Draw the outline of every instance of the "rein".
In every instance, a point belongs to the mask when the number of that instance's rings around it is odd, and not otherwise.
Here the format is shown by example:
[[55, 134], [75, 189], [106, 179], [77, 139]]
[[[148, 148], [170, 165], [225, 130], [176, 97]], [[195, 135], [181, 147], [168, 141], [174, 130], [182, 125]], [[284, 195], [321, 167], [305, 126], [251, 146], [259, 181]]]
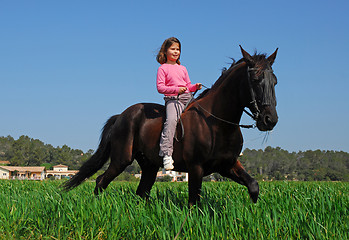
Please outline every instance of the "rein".
[[[256, 102], [254, 93], [252, 87], [249, 71], [251, 70], [255, 70], [256, 69], [248, 68], [248, 79], [251, 96], [252, 100], [250, 104], [254, 103], [256, 110], [256, 112], [251, 114], [247, 110], [243, 109], [244, 112], [254, 120], [256, 120], [257, 119], [259, 114], [259, 110]], [[225, 123], [243, 128], [249, 129], [252, 128], [256, 128], [256, 124], [249, 125], [245, 125], [232, 122], [221, 118], [217, 116], [216, 116], [204, 108], [198, 103], [196, 101], [196, 103], [201, 109], [214, 118]], [[195, 94], [199, 91], [197, 89], [192, 95], [191, 99], [188, 102], [185, 106], [182, 112], [184, 112], [187, 108], [194, 98]], [[181, 118], [181, 113], [178, 118], [179, 121], [181, 125], [182, 133], [181, 140], [184, 136], [184, 127]], [[176, 135], [175, 134], [175, 139], [178, 143], [179, 141]], [[208, 87], [202, 84], [203, 88], [209, 89]], [[179, 100], [179, 94], [177, 97], [177, 103]]]
[[[250, 68], [248, 65], [247, 70], [247, 80], [250, 94], [251, 98], [249, 110], [250, 108], [251, 112], [252, 113], [248, 112], [244, 107], [243, 111], [255, 121], [259, 118], [260, 112], [256, 99], [252, 84], [251, 76], [250, 71], [255, 71], [259, 70], [255, 68]], [[225, 123], [235, 126], [248, 129], [252, 128], [256, 128], [256, 124], [250, 125], [245, 125], [229, 121], [216, 116], [207, 110], [203, 107], [197, 102], [195, 103], [205, 112], [214, 118]], [[196, 90], [184, 108], [183, 111], [189, 106], [198, 90]], [[181, 124], [182, 132], [182, 139], [184, 136], [184, 127], [181, 118], [179, 114], [178, 119]], [[274, 71], [266, 69], [268, 70], [264, 70], [264, 73], [267, 74], [267, 78], [270, 79], [271, 77], [271, 73]], [[264, 105], [269, 105], [270, 103], [271, 102], [265, 100], [270, 96], [266, 97], [264, 95], [264, 98], [261, 104]], [[208, 89], [208, 87], [204, 85], [201, 85], [207, 89]], [[179, 94], [177, 97], [177, 101], [179, 101]], [[178, 142], [179, 141], [176, 135], [175, 138]]]
[[[198, 106], [207, 113], [214, 118], [228, 124], [240, 127], [249, 129], [250, 128], [255, 128], [256, 126], [255, 124], [251, 125], [244, 125], [232, 122], [221, 118], [216, 116], [204, 108], [198, 103], [197, 104]], [[252, 114], [248, 112], [244, 109], [244, 112], [252, 118], [254, 119]]]
[[[251, 125], [245, 125], [232, 122], [221, 118], [216, 116], [204, 108], [198, 103], [196, 103], [198, 106], [208, 114], [214, 118], [221, 121], [226, 123], [232, 125], [240, 127], [249, 129], [252, 128], [256, 128], [256, 126], [255, 124]], [[257, 106], [253, 90], [252, 89], [252, 84], [250, 84], [251, 80], [250, 79], [250, 74], [248, 74], [248, 78], [250, 90], [252, 93], [251, 98], [252, 96], [252, 102], [255, 102], [258, 112], [258, 115], [249, 113], [245, 108], [243, 110], [244, 112], [254, 120], [255, 120], [258, 118], [259, 112], [258, 106]], [[190, 100], [185, 107], [183, 111], [185, 110], [191, 101], [191, 100]], [[192, 99], [194, 98], [194, 96], [198, 90], [197, 89], [193, 95]], [[208, 87], [204, 85], [201, 86], [206, 87], [204, 88], [208, 89]], [[181, 123], [183, 131], [184, 131], [183, 124]], [[250, 71], [249, 67], [248, 70], [249, 71]], [[183, 136], [185, 135], [183, 134], [182, 134]], [[255, 69], [250, 69], [253, 70]]]

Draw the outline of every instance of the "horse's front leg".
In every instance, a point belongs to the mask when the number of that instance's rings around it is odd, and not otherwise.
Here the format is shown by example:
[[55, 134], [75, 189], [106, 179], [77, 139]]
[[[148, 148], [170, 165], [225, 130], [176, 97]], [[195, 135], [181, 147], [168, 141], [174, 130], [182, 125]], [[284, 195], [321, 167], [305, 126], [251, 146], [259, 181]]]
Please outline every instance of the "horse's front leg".
[[189, 170], [189, 183], [188, 181], [189, 189], [189, 206], [192, 206], [201, 200], [200, 199], [201, 189], [204, 172], [201, 166], [199, 165], [193, 165]]
[[230, 178], [236, 182], [240, 184], [245, 185], [248, 189], [249, 194], [253, 202], [256, 203], [258, 199], [259, 191], [259, 187], [258, 182], [247, 173], [242, 165], [238, 159], [235, 164], [231, 167], [224, 168], [219, 172], [222, 176]]

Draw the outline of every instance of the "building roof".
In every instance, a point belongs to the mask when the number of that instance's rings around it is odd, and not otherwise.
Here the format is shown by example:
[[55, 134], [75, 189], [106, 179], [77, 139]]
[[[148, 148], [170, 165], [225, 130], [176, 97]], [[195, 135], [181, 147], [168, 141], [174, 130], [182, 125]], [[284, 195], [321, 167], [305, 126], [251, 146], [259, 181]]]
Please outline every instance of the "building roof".
[[0, 164], [10, 164], [10, 161], [0, 161]]
[[69, 167], [67, 165], [59, 164], [55, 166], [52, 167]]
[[46, 170], [46, 168], [42, 166], [29, 166], [25, 167], [21, 166], [0, 166], [0, 168], [10, 171], [27, 172], [25, 171], [34, 172], [41, 172]]
[[53, 166], [53, 167], [62, 168], [68, 168], [68, 166], [60, 164], [58, 165]]
[[61, 174], [66, 173], [77, 173], [78, 171], [79, 170], [74, 170], [60, 171], [51, 170], [47, 170], [46, 173], [48, 174], [52, 173], [51, 174], [57, 173]]

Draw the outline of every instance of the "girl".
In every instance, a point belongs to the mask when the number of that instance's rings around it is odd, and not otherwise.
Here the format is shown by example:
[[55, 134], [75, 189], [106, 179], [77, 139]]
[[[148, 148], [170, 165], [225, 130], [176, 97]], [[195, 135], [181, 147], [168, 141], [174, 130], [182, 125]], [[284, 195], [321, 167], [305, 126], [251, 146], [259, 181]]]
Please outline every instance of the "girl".
[[176, 38], [172, 37], [165, 40], [161, 47], [156, 59], [162, 65], [158, 68], [157, 77], [157, 88], [158, 92], [165, 95], [166, 119], [160, 141], [160, 150], [159, 155], [163, 157], [164, 169], [170, 170], [174, 169], [172, 156], [173, 150], [173, 140], [177, 123], [177, 121], [185, 106], [191, 99], [192, 94], [190, 93], [202, 88], [201, 83], [191, 84], [186, 68], [180, 64], [181, 42]]

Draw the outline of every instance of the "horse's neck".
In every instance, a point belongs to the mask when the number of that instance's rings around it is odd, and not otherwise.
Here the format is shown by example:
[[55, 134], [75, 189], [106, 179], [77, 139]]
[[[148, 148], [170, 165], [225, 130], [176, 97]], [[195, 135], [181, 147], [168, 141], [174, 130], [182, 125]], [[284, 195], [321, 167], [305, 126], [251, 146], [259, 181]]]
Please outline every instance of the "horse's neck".
[[208, 96], [203, 98], [202, 102], [207, 106], [208, 110], [214, 115], [227, 121], [230, 121], [235, 123], [239, 123], [244, 108], [240, 100], [240, 91], [242, 91], [240, 81], [245, 77], [243, 69], [245, 65], [241, 65], [232, 71], [217, 87], [212, 89], [212, 92]]

